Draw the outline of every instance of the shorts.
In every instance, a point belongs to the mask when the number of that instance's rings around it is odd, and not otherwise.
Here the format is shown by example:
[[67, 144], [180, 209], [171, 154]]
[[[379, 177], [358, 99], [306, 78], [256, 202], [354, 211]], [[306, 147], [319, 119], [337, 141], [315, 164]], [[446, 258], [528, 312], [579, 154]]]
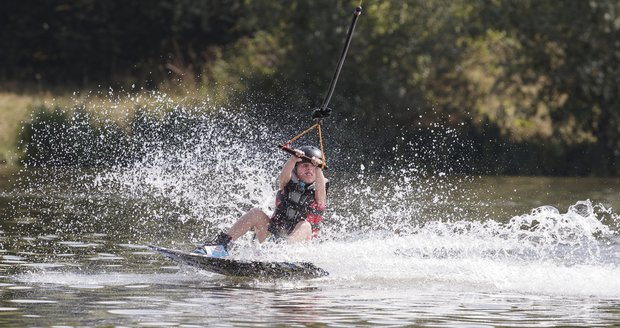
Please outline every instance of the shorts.
[[268, 231], [272, 234], [275, 239], [287, 237], [294, 229], [298, 223], [304, 221], [303, 219], [295, 221], [278, 219], [277, 217], [273, 217], [268, 227]]

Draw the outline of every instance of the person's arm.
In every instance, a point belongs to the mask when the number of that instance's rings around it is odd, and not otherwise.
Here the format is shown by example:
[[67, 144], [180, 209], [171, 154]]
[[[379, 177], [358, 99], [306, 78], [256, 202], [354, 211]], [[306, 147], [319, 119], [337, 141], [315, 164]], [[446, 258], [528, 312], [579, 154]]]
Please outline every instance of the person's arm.
[[[293, 171], [297, 162], [301, 161], [301, 158], [295, 155], [292, 155], [288, 160], [283, 167], [279, 176], [278, 181], [279, 190], [283, 190], [291, 179], [292, 175], [292, 171]], [[296, 154], [298, 152], [302, 154], [298, 156], [304, 155], [303, 154], [303, 152], [296, 150]]]
[[326, 179], [320, 166], [316, 166], [315, 169], [316, 180], [315, 181], [315, 202], [320, 206], [325, 206], [326, 204]]

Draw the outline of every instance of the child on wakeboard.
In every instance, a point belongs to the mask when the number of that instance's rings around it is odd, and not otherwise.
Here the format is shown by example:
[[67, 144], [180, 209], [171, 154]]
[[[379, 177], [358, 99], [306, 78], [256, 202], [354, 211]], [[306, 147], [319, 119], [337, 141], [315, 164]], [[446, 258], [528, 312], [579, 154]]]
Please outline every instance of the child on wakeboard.
[[294, 150], [295, 154], [290, 157], [283, 167], [278, 179], [279, 188], [276, 198], [276, 209], [271, 218], [259, 208], [254, 208], [242, 215], [236, 223], [226, 232], [221, 232], [210, 242], [204, 244], [193, 251], [194, 253], [217, 257], [227, 256], [231, 243], [250, 230], [254, 231], [259, 242], [266, 240], [270, 235], [277, 239], [284, 239], [290, 243], [308, 241], [317, 236], [319, 231], [318, 225], [323, 219], [323, 214], [326, 207], [326, 180], [321, 167], [323, 157], [321, 151], [313, 146], [304, 146]]

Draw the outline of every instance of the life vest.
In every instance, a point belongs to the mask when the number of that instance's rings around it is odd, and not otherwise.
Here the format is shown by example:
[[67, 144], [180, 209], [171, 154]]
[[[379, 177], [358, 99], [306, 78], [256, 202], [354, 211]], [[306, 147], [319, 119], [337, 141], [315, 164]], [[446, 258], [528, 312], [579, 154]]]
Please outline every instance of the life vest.
[[317, 204], [315, 197], [315, 187], [314, 183], [308, 185], [298, 178], [294, 171], [292, 172], [291, 179], [287, 184], [283, 190], [278, 191], [276, 198], [276, 208], [272, 220], [277, 225], [294, 226], [300, 221], [307, 220], [311, 225], [314, 238], [318, 235], [320, 222], [324, 220], [323, 215], [325, 208], [325, 204]]

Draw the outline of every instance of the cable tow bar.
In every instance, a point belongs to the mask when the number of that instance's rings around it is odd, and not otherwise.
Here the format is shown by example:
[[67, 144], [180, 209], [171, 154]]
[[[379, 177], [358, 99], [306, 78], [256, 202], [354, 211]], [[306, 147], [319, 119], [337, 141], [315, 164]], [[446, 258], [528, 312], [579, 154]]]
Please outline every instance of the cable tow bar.
[[352, 21], [348, 31], [347, 35], [336, 69], [333, 76], [327, 93], [322, 103], [320, 108], [316, 109], [315, 110], [312, 115], [312, 119], [321, 119], [329, 116], [332, 110], [328, 108], [328, 106], [332, 96], [349, 49], [352, 38], [358, 19], [362, 12], [362, 8], [363, 7], [359, 6], [354, 9]]
[[[334, 91], [342, 68], [348, 52], [357, 21], [362, 12], [362, 6], [357, 6], [354, 11], [352, 19], [336, 69], [330, 83], [328, 91], [320, 107], [314, 110], [311, 117], [317, 122], [315, 124], [290, 140], [282, 144], [278, 145], [279, 148], [288, 153], [295, 155], [295, 152], [291, 145], [294, 141], [310, 131], [316, 128], [318, 133], [319, 139], [320, 149], [323, 155], [321, 167], [323, 169], [328, 168], [325, 164], [326, 160], [326, 156], [324, 151], [321, 127], [321, 123], [323, 119], [330, 116], [332, 111], [328, 106]], [[305, 156], [303, 156], [307, 160], [311, 160]]]

